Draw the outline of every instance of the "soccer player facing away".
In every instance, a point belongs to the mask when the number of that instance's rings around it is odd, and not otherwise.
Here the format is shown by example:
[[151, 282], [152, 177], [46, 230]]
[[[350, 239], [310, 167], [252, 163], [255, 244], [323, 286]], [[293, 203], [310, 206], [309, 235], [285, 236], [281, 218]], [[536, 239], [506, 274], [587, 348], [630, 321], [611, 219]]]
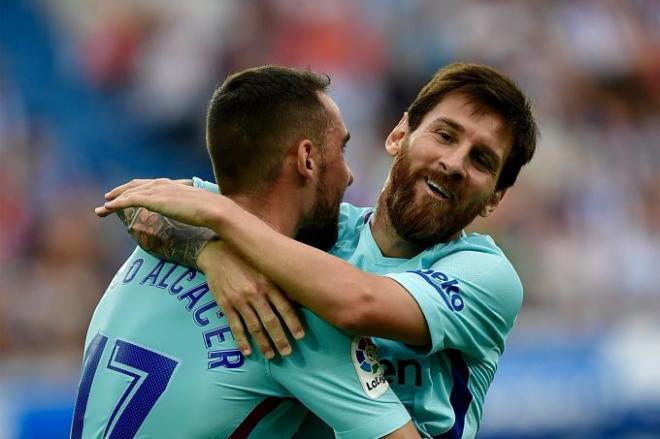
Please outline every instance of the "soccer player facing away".
[[[410, 417], [387, 384], [369, 338], [349, 336], [306, 310], [301, 314], [308, 333], [292, 355], [269, 361], [262, 355], [243, 356], [236, 345], [222, 309], [218, 307], [201, 272], [154, 257], [138, 248], [119, 270], [94, 312], [85, 342], [84, 360], [71, 433], [71, 438], [290, 438], [303, 420], [308, 408], [333, 427], [338, 438], [419, 438]], [[233, 74], [215, 91], [208, 112], [208, 147], [214, 160], [214, 168], [225, 193], [283, 235], [325, 237], [320, 241], [335, 242], [340, 200], [352, 177], [342, 154], [349, 136], [337, 106], [327, 94], [329, 79], [311, 72], [267, 65]], [[131, 209], [122, 214], [135, 215]]]
[[[490, 216], [515, 181], [522, 166], [531, 161], [536, 145], [537, 129], [526, 95], [508, 78], [488, 66], [455, 63], [439, 70], [420, 92], [384, 143], [394, 161], [375, 210], [342, 204], [338, 239], [328, 254], [282, 236], [226, 197], [163, 180], [130, 182], [110, 192], [104, 206], [96, 211], [100, 214], [129, 207], [142, 206], [182, 222], [212, 229], [248, 262], [286, 292], [290, 298], [346, 332], [379, 336], [376, 341], [388, 381], [411, 414], [424, 438], [473, 438], [477, 434], [487, 391], [522, 302], [522, 286], [514, 268], [489, 236], [463, 232], [476, 216]], [[231, 294], [231, 285], [213, 291], [228, 311], [231, 300], [249, 328], [255, 328], [254, 310], [263, 308], [269, 297], [250, 290], [247, 295]], [[208, 264], [209, 256], [220, 249], [219, 243], [211, 243], [202, 249], [198, 259], [212, 286], [234, 275], [219, 264]], [[243, 340], [244, 328], [239, 325], [232, 329], [242, 350], [250, 350]], [[176, 247], [186, 244], [186, 240], [166, 239], [161, 242]], [[274, 321], [263, 320], [265, 330], [271, 332]]]

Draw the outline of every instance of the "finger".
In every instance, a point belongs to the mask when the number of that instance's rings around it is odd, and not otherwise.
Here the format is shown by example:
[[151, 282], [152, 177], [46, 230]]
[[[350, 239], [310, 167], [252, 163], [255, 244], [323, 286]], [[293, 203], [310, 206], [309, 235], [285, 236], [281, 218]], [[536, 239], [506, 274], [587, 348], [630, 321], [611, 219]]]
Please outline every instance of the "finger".
[[284, 323], [295, 339], [300, 340], [305, 336], [304, 328], [300, 320], [291, 300], [286, 296], [278, 288], [274, 288], [269, 294], [270, 303], [274, 306], [278, 313], [284, 321]]
[[94, 210], [97, 216], [101, 217], [105, 217], [113, 213], [114, 212], [108, 209], [104, 206], [98, 206], [100, 207], [96, 207]]
[[104, 197], [106, 201], [111, 200], [115, 198], [124, 192], [128, 189], [135, 186], [138, 182], [144, 182], [144, 179], [135, 179], [114, 188], [110, 191], [105, 194]]
[[238, 347], [243, 355], [250, 356], [252, 352], [242, 319], [238, 313], [232, 308], [225, 309], [224, 307], [221, 307], [226, 318], [227, 318], [230, 328]]
[[245, 325], [249, 333], [253, 338], [258, 347], [263, 354], [265, 358], [270, 359], [274, 358], [274, 351], [266, 332], [263, 327], [261, 322], [255, 312], [249, 305], [244, 308], [238, 310], [245, 323]]
[[175, 182], [175, 183], [187, 186], [193, 186], [193, 180], [191, 179], [177, 179], [173, 181]]
[[125, 208], [138, 206], [143, 207], [150, 208], [145, 204], [141, 202], [144, 197], [131, 194], [122, 194], [122, 195], [112, 200], [105, 202], [103, 208], [111, 213]]
[[242, 318], [235, 308], [232, 303], [228, 301], [225, 295], [220, 293], [222, 290], [215, 285], [213, 277], [207, 277], [207, 281], [213, 297], [220, 307], [229, 324], [232, 333], [237, 344], [243, 355], [250, 356], [252, 351], [246, 331]]
[[140, 186], [142, 186], [151, 182], [155, 180], [152, 179], [134, 179], [129, 182], [122, 185], [116, 187], [104, 195], [106, 200], [111, 200], [117, 197], [128, 190]]
[[268, 335], [281, 355], [285, 356], [290, 354], [292, 350], [279, 317], [275, 314], [270, 305], [266, 300], [262, 300], [255, 304], [253, 302], [253, 306], [257, 312], [260, 320]]
[[164, 202], [172, 193], [177, 194], [181, 191], [195, 190], [191, 187], [183, 189], [185, 185], [178, 184], [171, 180], [164, 178], [159, 179], [143, 180], [134, 180], [126, 184], [114, 189], [109, 194], [112, 198], [107, 200], [104, 204], [105, 207], [116, 209], [120, 205], [126, 207], [140, 206], [149, 208], [148, 202]]
[[114, 198], [105, 202], [104, 207], [112, 212], [129, 207], [144, 207], [150, 210], [155, 210], [152, 205], [156, 200], [156, 198], [161, 197], [162, 193], [151, 191], [155, 184], [149, 183], [143, 183], [143, 184], [128, 188]]

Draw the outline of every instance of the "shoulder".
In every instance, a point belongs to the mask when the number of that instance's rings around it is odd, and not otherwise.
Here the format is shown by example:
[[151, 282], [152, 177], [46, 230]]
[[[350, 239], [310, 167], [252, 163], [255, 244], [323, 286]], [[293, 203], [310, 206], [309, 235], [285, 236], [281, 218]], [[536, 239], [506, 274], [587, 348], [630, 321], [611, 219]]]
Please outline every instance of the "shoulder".
[[522, 303], [522, 285], [515, 270], [504, 254], [489, 236], [470, 234], [453, 241], [435, 246], [424, 252], [419, 269], [389, 276], [403, 286], [415, 299], [424, 315], [432, 337], [432, 352], [448, 348], [457, 349], [478, 358], [484, 358], [494, 346], [502, 353], [504, 342], [514, 324]]
[[340, 205], [340, 211], [339, 222], [341, 226], [347, 226], [353, 228], [367, 223], [370, 216], [374, 209], [370, 207], [358, 207], [346, 202], [342, 202]]
[[370, 217], [373, 212], [373, 208], [369, 207], [357, 207], [349, 203], [344, 202], [340, 205], [338, 229], [338, 238], [333, 250], [343, 247], [353, 245], [354, 242], [359, 239], [359, 235], [361, 231], [368, 222]]
[[455, 279], [465, 288], [481, 292], [478, 297], [490, 305], [498, 308], [506, 315], [515, 318], [522, 304], [523, 288], [521, 281], [514, 267], [503, 252], [490, 236], [472, 233], [463, 236], [449, 244], [445, 250], [444, 255], [434, 252], [435, 259], [431, 266], [432, 270], [443, 273], [448, 277]]

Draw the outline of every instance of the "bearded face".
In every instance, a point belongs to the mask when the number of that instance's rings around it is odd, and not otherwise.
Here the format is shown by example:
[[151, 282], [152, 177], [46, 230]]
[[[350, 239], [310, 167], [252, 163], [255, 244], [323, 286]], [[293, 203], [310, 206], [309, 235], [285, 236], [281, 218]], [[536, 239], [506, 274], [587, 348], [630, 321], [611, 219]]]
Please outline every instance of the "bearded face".
[[[388, 215], [397, 234], [405, 240], [425, 248], [449, 240], [474, 220], [491, 198], [492, 192], [470, 199], [465, 194], [463, 181], [453, 179], [441, 171], [422, 167], [414, 169], [409, 154], [409, 138], [403, 141], [401, 153], [395, 158], [388, 187], [384, 193]], [[442, 186], [448, 196], [441, 196], [434, 186]]]

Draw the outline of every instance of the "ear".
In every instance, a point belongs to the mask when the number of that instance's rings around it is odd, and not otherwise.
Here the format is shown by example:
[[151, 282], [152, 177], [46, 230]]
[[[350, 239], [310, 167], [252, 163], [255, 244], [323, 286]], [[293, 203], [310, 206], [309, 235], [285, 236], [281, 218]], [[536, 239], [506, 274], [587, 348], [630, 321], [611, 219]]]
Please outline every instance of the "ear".
[[484, 207], [479, 214], [482, 217], [487, 217], [491, 215], [495, 211], [505, 194], [507, 189], [503, 189], [501, 190], [497, 190], [493, 195], [489, 201]]
[[295, 147], [296, 157], [296, 170], [304, 179], [311, 179], [316, 171], [317, 163], [315, 155], [313, 153], [314, 147], [310, 139], [304, 139]]
[[402, 141], [405, 137], [408, 132], [408, 113], [405, 111], [401, 119], [395, 127], [386, 138], [385, 147], [388, 154], [392, 156], [396, 156], [400, 152]]

